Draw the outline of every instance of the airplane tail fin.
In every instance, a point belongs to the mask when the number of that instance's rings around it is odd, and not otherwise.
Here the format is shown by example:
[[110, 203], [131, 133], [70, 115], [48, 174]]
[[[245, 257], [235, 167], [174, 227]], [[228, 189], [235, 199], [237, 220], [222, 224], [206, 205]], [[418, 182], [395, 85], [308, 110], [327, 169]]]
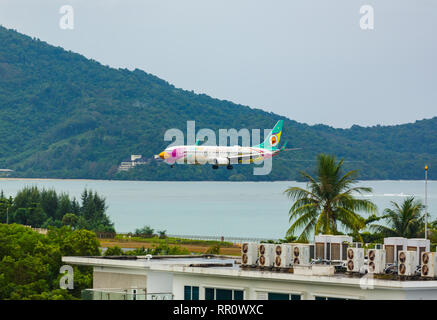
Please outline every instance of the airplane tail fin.
[[281, 135], [282, 134], [283, 120], [279, 120], [275, 125], [271, 132], [268, 135], [264, 141], [264, 142], [254, 147], [256, 147], [268, 149], [272, 149], [276, 148], [280, 141]]

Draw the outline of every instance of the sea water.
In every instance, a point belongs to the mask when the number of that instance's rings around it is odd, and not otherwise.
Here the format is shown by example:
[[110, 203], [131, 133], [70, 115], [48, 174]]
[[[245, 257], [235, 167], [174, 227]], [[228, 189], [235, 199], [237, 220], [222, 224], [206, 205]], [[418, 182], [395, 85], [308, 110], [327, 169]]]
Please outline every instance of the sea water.
[[[107, 213], [115, 225], [117, 232], [132, 232], [148, 224], [157, 231], [166, 230], [168, 234], [237, 237], [272, 238], [272, 239], [283, 238], [290, 225], [288, 212], [293, 202], [284, 195], [284, 190], [292, 186], [306, 187], [306, 183], [290, 181], [268, 182], [166, 182], [132, 181], [76, 180], [36, 179], [5, 179], [0, 179], [0, 189], [8, 196], [14, 196], [16, 192], [26, 186], [37, 186], [41, 188], [52, 188], [59, 192], [65, 192], [80, 200], [80, 196], [84, 188], [92, 189], [105, 197], [108, 208]], [[359, 185], [373, 188], [373, 192], [365, 197], [377, 205], [380, 213], [389, 206], [391, 201], [400, 202], [410, 195], [424, 201], [425, 181], [361, 181]], [[428, 181], [428, 207], [433, 220], [437, 217], [437, 181]]]

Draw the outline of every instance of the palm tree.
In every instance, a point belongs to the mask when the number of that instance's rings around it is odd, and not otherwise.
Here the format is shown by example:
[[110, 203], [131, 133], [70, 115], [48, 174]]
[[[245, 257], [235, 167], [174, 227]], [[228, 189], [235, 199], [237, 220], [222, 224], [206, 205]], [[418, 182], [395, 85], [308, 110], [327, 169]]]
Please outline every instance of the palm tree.
[[387, 221], [387, 226], [381, 225], [372, 225], [370, 228], [375, 231], [381, 233], [385, 236], [390, 237], [390, 236], [399, 237], [412, 238], [420, 236], [420, 234], [424, 229], [424, 217], [422, 213], [425, 207], [420, 200], [417, 200], [413, 197], [408, 197], [400, 205], [392, 200], [392, 208], [388, 208], [384, 210], [384, 215], [382, 218]]
[[361, 240], [359, 230], [364, 228], [366, 220], [357, 213], [361, 211], [371, 213], [376, 213], [376, 206], [368, 200], [355, 198], [353, 194], [360, 194], [372, 192], [372, 188], [354, 186], [357, 182], [358, 171], [354, 170], [342, 175], [342, 171], [343, 159], [337, 162], [334, 156], [320, 154], [317, 159], [317, 179], [304, 172], [300, 172], [303, 177], [308, 180], [307, 186], [308, 190], [297, 187], [291, 187], [285, 190], [286, 195], [291, 199], [295, 201], [289, 212], [289, 221], [293, 223], [287, 232], [287, 236], [294, 235], [298, 230], [302, 230], [300, 235], [297, 241], [307, 241], [310, 233], [339, 234], [338, 224], [342, 226], [345, 231], [350, 231]]

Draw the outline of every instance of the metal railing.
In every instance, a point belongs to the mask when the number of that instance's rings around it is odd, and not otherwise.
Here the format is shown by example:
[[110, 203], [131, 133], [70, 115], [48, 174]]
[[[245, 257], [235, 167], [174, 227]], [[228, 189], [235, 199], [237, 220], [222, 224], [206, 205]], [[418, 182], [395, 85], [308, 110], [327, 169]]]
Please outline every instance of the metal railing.
[[177, 235], [169, 234], [168, 237], [179, 238], [183, 239], [196, 240], [209, 240], [218, 241], [231, 242], [235, 244], [240, 244], [244, 242], [253, 242], [258, 243], [267, 241], [272, 240], [276, 242], [280, 240], [279, 239], [271, 238], [265, 238], [245, 237], [223, 236], [213, 236], [191, 235]]
[[173, 293], [148, 293], [143, 289], [84, 289], [81, 293], [82, 300], [173, 300]]

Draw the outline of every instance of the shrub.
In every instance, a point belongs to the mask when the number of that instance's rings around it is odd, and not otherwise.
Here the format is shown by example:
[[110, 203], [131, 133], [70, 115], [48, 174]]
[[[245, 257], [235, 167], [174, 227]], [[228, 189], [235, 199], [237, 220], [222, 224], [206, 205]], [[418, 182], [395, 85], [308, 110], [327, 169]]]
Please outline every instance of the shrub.
[[115, 247], [110, 247], [104, 252], [104, 256], [120, 256], [124, 254], [123, 250], [119, 247], [117, 246], [113, 246]]

